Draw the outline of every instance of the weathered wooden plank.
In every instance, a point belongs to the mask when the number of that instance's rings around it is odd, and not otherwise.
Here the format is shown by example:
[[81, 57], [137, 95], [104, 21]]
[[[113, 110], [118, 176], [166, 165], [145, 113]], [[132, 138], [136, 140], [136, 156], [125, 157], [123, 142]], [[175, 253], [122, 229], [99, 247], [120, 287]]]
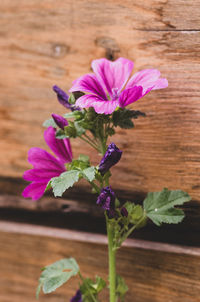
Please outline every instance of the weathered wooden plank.
[[189, 1], [185, 0], [140, 0], [136, 1], [128, 0], [123, 1], [118, 0], [100, 1], [95, 0], [85, 1], [77, 0], [76, 3], [72, 0], [60, 0], [56, 3], [52, 0], [39, 1], [29, 0], [30, 1], [22, 0], [19, 1], [7, 0], [1, 2], [1, 14], [3, 26], [8, 29], [12, 28], [13, 12], [15, 16], [15, 27], [16, 31], [20, 30], [23, 26], [26, 33], [31, 30], [42, 31], [46, 32], [50, 29], [58, 31], [71, 26], [87, 27], [92, 25], [102, 27], [106, 26], [113, 27], [125, 27], [130, 26], [135, 29], [158, 30], [199, 30], [200, 26], [199, 13], [200, 5], [198, 0]]
[[[68, 257], [72, 255], [77, 259], [81, 269], [85, 276], [92, 277], [97, 273], [104, 278], [106, 278], [107, 270], [107, 262], [106, 257], [107, 251], [104, 237], [86, 236], [84, 234], [66, 231], [61, 231], [49, 228], [45, 228], [16, 224], [7, 225], [0, 223], [0, 263], [1, 267], [0, 284], [0, 298], [2, 302], [17, 301], [36, 301], [34, 295], [40, 268], [53, 262], [63, 257]], [[170, 301], [177, 302], [195, 302], [199, 301], [199, 295], [200, 285], [199, 281], [200, 255], [199, 249], [194, 254], [194, 249], [187, 250], [181, 249], [176, 246], [164, 247], [164, 251], [162, 244], [155, 247], [152, 243], [144, 248], [143, 242], [137, 242], [131, 241], [133, 247], [124, 247], [119, 251], [117, 265], [118, 271], [126, 280], [130, 290], [126, 301], [133, 301], [133, 297], [136, 302]], [[55, 301], [57, 302], [65, 300], [69, 301], [77, 286], [77, 280], [73, 279], [69, 284], [63, 287], [56, 292], [46, 296], [42, 295], [40, 301]], [[107, 301], [107, 295], [104, 293], [102, 301]]]
[[[1, 89], [0, 100], [1, 127], [0, 132], [1, 139], [0, 146], [1, 163], [0, 175], [4, 176], [21, 177], [23, 171], [29, 167], [25, 161], [27, 150], [33, 146], [40, 146], [44, 147], [41, 124], [53, 112], [61, 113], [61, 109], [57, 103], [55, 96], [51, 90], [51, 86], [55, 83], [68, 90], [73, 79], [89, 71], [91, 60], [103, 56], [110, 58], [125, 56], [135, 61], [135, 69], [154, 67], [159, 68], [169, 80], [169, 89], [153, 93], [131, 107], [146, 111], [147, 118], [136, 121], [136, 128], [132, 131], [125, 131], [119, 130], [115, 141], [124, 151], [121, 162], [113, 170], [113, 187], [134, 192], [143, 192], [161, 190], [165, 185], [171, 189], [180, 188], [189, 192], [194, 199], [200, 200], [200, 190], [199, 119], [200, 115], [199, 88], [200, 73], [199, 68], [199, 51], [200, 39], [198, 14], [199, 10], [199, 0], [190, 2], [181, 0], [177, 1], [124, 1], [122, 6], [121, 1], [78, 1], [75, 6], [74, 1], [63, 1], [55, 2], [50, 0], [41, 2], [20, 0], [20, 4], [15, 1], [1, 1], [1, 31], [0, 40], [1, 70], [5, 70], [6, 74], [2, 72], [0, 76]], [[74, 140], [73, 144], [74, 155], [77, 156], [80, 143]], [[83, 147], [83, 152], [93, 155], [88, 147]], [[93, 157], [94, 163], [98, 163], [98, 159]]]
[[[75, 193], [74, 191], [68, 192], [66, 199], [58, 199], [46, 197], [37, 202], [31, 202], [15, 195], [0, 195], [0, 220], [5, 221], [13, 221], [22, 223], [30, 223], [36, 225], [51, 226], [63, 229], [67, 229], [91, 232], [101, 234], [105, 234], [106, 232], [105, 222], [103, 213], [100, 208], [96, 205], [96, 196], [87, 193], [84, 186], [82, 190]], [[200, 210], [197, 203], [189, 203], [184, 209], [186, 217], [182, 223], [178, 225], [168, 225], [164, 224], [162, 227], [158, 227], [149, 221], [147, 226], [134, 232], [131, 237], [156, 242], [160, 242], [200, 247], [199, 233], [200, 231], [199, 221], [200, 215]], [[126, 191], [126, 197], [129, 201], [131, 195], [128, 196]], [[138, 194], [137, 198], [142, 198]], [[83, 198], [80, 200], [80, 195]]]

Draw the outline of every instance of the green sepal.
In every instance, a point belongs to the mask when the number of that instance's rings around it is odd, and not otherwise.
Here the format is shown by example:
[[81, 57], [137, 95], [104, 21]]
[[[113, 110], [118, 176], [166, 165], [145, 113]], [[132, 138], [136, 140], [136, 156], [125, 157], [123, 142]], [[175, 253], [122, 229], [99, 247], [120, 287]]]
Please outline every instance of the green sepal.
[[184, 212], [180, 209], [174, 208], [174, 206], [181, 205], [191, 200], [191, 198], [187, 193], [180, 190], [171, 191], [165, 188], [160, 192], [158, 192], [148, 193], [148, 194], [144, 201], [143, 206], [147, 216], [148, 217], [157, 225], [159, 226], [163, 223], [174, 223], [174, 224], [178, 223], [182, 221], [184, 217]]
[[41, 275], [39, 279], [39, 284], [36, 291], [36, 298], [38, 299], [41, 288], [42, 288], [45, 294], [50, 293], [54, 291], [59, 287], [68, 281], [71, 277], [76, 275], [79, 271], [79, 267], [75, 259], [73, 258], [64, 258], [50, 265], [49, 265], [42, 269], [42, 271]]
[[52, 118], [45, 120], [43, 123], [43, 127], [47, 127], [47, 128], [51, 126], [54, 128], [57, 128], [58, 127], [55, 122], [53, 118]]
[[73, 123], [71, 122], [69, 122], [69, 125], [64, 127], [64, 132], [66, 136], [67, 137], [72, 138], [76, 138], [77, 136], [77, 132], [75, 127]]
[[125, 294], [127, 293], [128, 289], [128, 287], [125, 282], [124, 278], [123, 278], [119, 275], [117, 275], [116, 278], [116, 296], [119, 297], [121, 302], [124, 302]]
[[82, 119], [84, 115], [83, 111], [75, 111], [68, 113], [64, 114], [64, 117], [67, 119], [74, 118], [76, 120]]
[[73, 105], [74, 103], [75, 105], [76, 99], [73, 93], [71, 93], [69, 97], [68, 102]]

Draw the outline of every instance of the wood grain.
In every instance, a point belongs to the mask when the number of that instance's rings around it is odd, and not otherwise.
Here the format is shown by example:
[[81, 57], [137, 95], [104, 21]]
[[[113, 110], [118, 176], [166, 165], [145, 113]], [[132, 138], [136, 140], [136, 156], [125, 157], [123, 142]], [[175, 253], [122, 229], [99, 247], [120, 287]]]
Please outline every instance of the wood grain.
[[[83, 187], [81, 191], [68, 193], [67, 199], [58, 199], [46, 197], [37, 202], [30, 202], [20, 197], [13, 195], [0, 195], [0, 220], [4, 221], [26, 223], [37, 225], [53, 227], [64, 229], [76, 230], [99, 234], [106, 234], [105, 222], [103, 212], [96, 204], [96, 198], [98, 197], [85, 192], [85, 187]], [[193, 246], [200, 247], [199, 233], [200, 231], [199, 221], [200, 217], [200, 211], [198, 203], [189, 203], [184, 209], [186, 217], [182, 223], [178, 225], [169, 225], [165, 224], [161, 227], [156, 227], [149, 219], [147, 227], [134, 231], [131, 237], [134, 238], [155, 242], [161, 242], [165, 243], [178, 244], [182, 246]], [[82, 198], [80, 201], [80, 194]]]
[[[152, 67], [158, 68], [169, 81], [169, 89], [153, 92], [131, 107], [143, 110], [147, 113], [147, 118], [136, 121], [136, 126], [134, 130], [128, 131], [119, 130], [117, 135], [114, 139], [116, 143], [124, 152], [121, 162], [113, 169], [113, 188], [120, 187], [124, 190], [143, 193], [159, 190], [166, 186], [172, 189], [178, 188], [188, 191], [194, 199], [200, 200], [200, 180], [199, 125], [200, 109], [199, 92], [200, 68], [199, 48], [200, 42], [199, 1], [172, 0], [119, 1], [56, 1], [48, 0], [42, 1], [9, 0], [0, 2], [0, 53], [1, 59], [0, 66], [2, 71], [0, 75], [0, 114], [1, 120], [0, 137], [0, 154], [1, 158], [0, 175], [6, 177], [21, 177], [23, 171], [29, 167], [26, 162], [27, 152], [30, 147], [37, 146], [44, 147], [41, 124], [52, 112], [61, 113], [62, 111], [51, 88], [55, 83], [65, 89], [69, 89], [73, 80], [79, 76], [90, 71], [91, 60], [104, 56], [113, 60], [121, 55], [135, 61], [135, 70]], [[74, 156], [77, 156], [81, 143], [77, 141], [72, 141]], [[94, 163], [99, 163], [88, 147], [83, 146], [83, 152], [91, 155]]]
[[[59, 239], [60, 230], [54, 230], [38, 227], [28, 227], [22, 224], [10, 225], [6, 227], [0, 224], [0, 261], [1, 269], [0, 282], [0, 299], [2, 302], [19, 301], [36, 301], [34, 297], [37, 281], [41, 267], [49, 264], [61, 258], [73, 255], [77, 260], [84, 275], [92, 278], [97, 273], [104, 278], [106, 278], [107, 270], [107, 262], [106, 258], [107, 250], [104, 239], [91, 235], [92, 241], [88, 235], [89, 240], [83, 235], [84, 239], [80, 240], [82, 234], [63, 230]], [[200, 252], [192, 253], [192, 249], [186, 254], [182, 248], [182, 253], [175, 245], [174, 249], [170, 249], [162, 250], [162, 243], [156, 252], [152, 244], [147, 249], [143, 248], [143, 243], [137, 243], [134, 247], [134, 241], [130, 241], [133, 242], [132, 247], [124, 247], [119, 251], [117, 265], [118, 271], [125, 278], [130, 290], [127, 296], [127, 302], [132, 301], [141, 302], [160, 302], [164, 301], [183, 302], [196, 302], [200, 301], [199, 296], [200, 285], [199, 280], [200, 258]], [[39, 301], [68, 301], [73, 294], [78, 285], [75, 278], [69, 284], [61, 288], [57, 292], [46, 296], [42, 295]], [[107, 301], [107, 295], [105, 292], [103, 296], [103, 301]], [[57, 231], [58, 236], [55, 235]]]

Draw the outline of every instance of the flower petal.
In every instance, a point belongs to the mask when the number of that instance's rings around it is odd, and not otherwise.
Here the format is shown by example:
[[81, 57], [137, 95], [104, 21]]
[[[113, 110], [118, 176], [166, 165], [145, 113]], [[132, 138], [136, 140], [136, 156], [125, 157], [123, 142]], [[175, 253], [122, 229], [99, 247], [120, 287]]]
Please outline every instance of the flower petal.
[[97, 113], [102, 114], [111, 114], [116, 108], [119, 104], [118, 100], [112, 100], [106, 101], [96, 96], [92, 95], [83, 95], [85, 96], [81, 96], [76, 102], [76, 105], [82, 108], [84, 108], [93, 107]]
[[98, 79], [102, 85], [108, 92], [112, 99], [112, 89], [118, 89], [118, 91], [122, 91], [121, 90], [127, 81], [129, 77], [131, 74], [133, 67], [133, 62], [129, 60], [124, 58], [120, 58], [113, 62], [108, 60], [104, 58], [96, 60], [95, 59], [92, 63], [92, 67]]
[[61, 171], [59, 170], [64, 169], [64, 163], [55, 158], [55, 157], [46, 151], [40, 148], [34, 147], [35, 148], [31, 148], [28, 152], [28, 159], [29, 163], [33, 165], [35, 169], [43, 169], [56, 170]]
[[158, 70], [154, 69], [144, 69], [134, 74], [129, 81], [126, 86], [126, 88], [130, 88], [137, 85], [138, 86], [142, 86], [143, 88], [143, 95], [144, 95], [151, 90], [165, 88], [168, 86], [168, 82], [166, 79], [162, 78], [160, 80], [160, 73]]
[[24, 180], [29, 181], [38, 181], [36, 182], [42, 181], [46, 181], [48, 182], [51, 178], [59, 176], [62, 173], [66, 171], [67, 170], [63, 167], [64, 168], [59, 170], [43, 169], [32, 169], [25, 171], [23, 176]]
[[119, 100], [119, 104], [122, 108], [136, 101], [142, 97], [143, 95], [143, 88], [140, 86], [136, 86], [131, 88], [123, 90], [121, 94], [120, 95]]
[[42, 197], [45, 191], [45, 189], [47, 185], [48, 181], [44, 181], [42, 182], [34, 182], [30, 184], [26, 187], [22, 193], [22, 196], [26, 198], [32, 198], [32, 200], [37, 200]]
[[68, 91], [71, 92], [79, 91], [91, 93], [101, 97], [102, 98], [106, 100], [107, 100], [107, 97], [105, 92], [103, 88], [98, 80], [94, 74], [88, 74], [81, 76], [81, 77], [74, 81], [72, 88]]
[[50, 148], [55, 154], [55, 155], [59, 157], [60, 160], [66, 163], [69, 162], [71, 162], [72, 158], [72, 154], [71, 147], [69, 140], [70, 139], [57, 139], [55, 135], [56, 135], [56, 130], [52, 127], [48, 127], [46, 131], [45, 129], [44, 136], [44, 138], [47, 144]]

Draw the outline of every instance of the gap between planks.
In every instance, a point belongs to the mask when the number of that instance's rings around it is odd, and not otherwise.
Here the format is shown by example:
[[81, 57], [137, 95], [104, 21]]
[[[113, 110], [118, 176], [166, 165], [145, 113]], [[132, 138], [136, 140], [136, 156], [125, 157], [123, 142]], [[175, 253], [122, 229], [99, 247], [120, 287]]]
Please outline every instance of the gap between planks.
[[[66, 230], [50, 227], [42, 226], [38, 226], [22, 223], [8, 222], [0, 221], [0, 231], [4, 232], [13, 233], [41, 236], [56, 238], [76, 241], [107, 245], [107, 238], [105, 235], [95, 234], [85, 232], [81, 232]], [[135, 239], [127, 239], [122, 246], [132, 248], [138, 248], [142, 249], [159, 251], [180, 254], [186, 254], [196, 256], [200, 256], [200, 248], [176, 245], [172, 244], [161, 243]]]

